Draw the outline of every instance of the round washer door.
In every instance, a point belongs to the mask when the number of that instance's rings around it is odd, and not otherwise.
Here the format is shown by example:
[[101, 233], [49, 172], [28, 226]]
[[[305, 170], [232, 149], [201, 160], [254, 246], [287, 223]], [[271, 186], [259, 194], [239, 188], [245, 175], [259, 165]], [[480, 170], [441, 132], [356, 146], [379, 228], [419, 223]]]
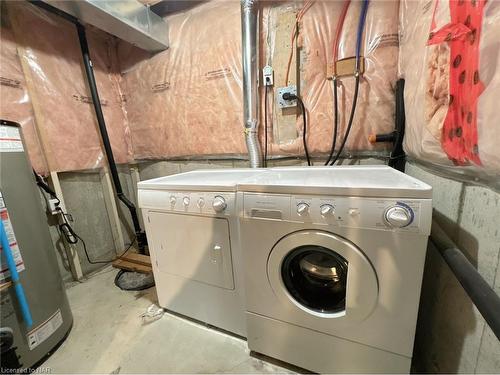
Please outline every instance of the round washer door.
[[275, 294], [284, 304], [293, 304], [301, 313], [325, 318], [344, 318], [348, 320], [361, 320], [367, 317], [373, 310], [377, 302], [378, 294], [378, 282], [376, 274], [371, 264], [362, 251], [349, 241], [331, 233], [317, 230], [309, 230], [292, 233], [286, 236], [276, 243], [272, 250], [268, 260], [267, 269], [268, 278]]

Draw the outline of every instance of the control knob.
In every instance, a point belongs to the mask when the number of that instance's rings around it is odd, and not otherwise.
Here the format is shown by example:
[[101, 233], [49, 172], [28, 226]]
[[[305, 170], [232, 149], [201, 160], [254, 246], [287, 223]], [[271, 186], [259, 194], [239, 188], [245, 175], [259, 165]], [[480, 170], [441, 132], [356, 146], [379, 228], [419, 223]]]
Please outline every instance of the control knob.
[[183, 198], [183, 202], [184, 206], [187, 206], [185, 207], [189, 206], [190, 200], [190, 198], [186, 196]]
[[306, 203], [302, 202], [297, 204], [297, 214], [302, 215], [307, 214], [309, 211], [309, 205]]
[[169, 199], [169, 201], [172, 206], [175, 205], [176, 201], [176, 197], [173, 195], [171, 195]]
[[200, 208], [204, 207], [205, 203], [205, 202], [204, 198], [200, 197], [197, 202], [197, 206]]
[[410, 207], [405, 206], [401, 205], [396, 205], [390, 207], [385, 210], [384, 217], [385, 221], [388, 226], [394, 228], [402, 228], [408, 226], [413, 220], [413, 213]]
[[215, 212], [221, 213], [222, 212], [226, 209], [227, 205], [224, 198], [221, 196], [215, 196], [214, 200], [213, 201], [212, 206]]
[[323, 217], [329, 216], [333, 215], [335, 210], [333, 206], [330, 204], [324, 204], [320, 206], [320, 212]]

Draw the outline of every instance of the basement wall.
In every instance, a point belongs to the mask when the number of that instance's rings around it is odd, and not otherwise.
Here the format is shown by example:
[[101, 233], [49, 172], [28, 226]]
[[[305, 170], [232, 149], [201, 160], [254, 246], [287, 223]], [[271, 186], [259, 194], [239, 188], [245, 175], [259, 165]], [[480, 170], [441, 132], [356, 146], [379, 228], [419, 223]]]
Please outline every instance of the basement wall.
[[[429, 244], [426, 262], [414, 353], [414, 366], [416, 372], [447, 373], [498, 373], [500, 369], [500, 341], [497, 339], [435, 248]], [[461, 249], [483, 277], [500, 296], [500, 232], [498, 214], [500, 210], [500, 193], [486, 187], [466, 184], [439, 176], [414, 164], [408, 164], [405, 172], [433, 186], [433, 198], [434, 214], [444, 229]]]

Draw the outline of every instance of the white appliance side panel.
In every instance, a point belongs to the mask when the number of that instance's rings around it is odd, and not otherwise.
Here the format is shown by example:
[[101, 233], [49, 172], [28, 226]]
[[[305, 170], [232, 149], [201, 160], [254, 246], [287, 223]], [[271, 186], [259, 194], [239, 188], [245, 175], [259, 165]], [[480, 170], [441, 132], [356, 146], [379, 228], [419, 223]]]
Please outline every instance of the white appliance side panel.
[[207, 284], [227, 289], [234, 289], [234, 282], [232, 266], [229, 225], [227, 219], [221, 218], [174, 214], [150, 211], [148, 215], [149, 226], [155, 237], [155, 256], [159, 271]]

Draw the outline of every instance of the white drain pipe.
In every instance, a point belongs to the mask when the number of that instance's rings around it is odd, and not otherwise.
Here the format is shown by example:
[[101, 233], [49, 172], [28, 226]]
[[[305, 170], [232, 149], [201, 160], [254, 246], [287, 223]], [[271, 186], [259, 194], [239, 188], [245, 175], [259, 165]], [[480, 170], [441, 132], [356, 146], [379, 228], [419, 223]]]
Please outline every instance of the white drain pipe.
[[257, 168], [262, 167], [262, 156], [258, 139], [258, 117], [259, 113], [258, 76], [258, 4], [257, 0], [241, 0], [241, 16], [242, 38], [243, 89], [243, 114], [246, 144], [248, 151], [250, 164], [251, 168]]

